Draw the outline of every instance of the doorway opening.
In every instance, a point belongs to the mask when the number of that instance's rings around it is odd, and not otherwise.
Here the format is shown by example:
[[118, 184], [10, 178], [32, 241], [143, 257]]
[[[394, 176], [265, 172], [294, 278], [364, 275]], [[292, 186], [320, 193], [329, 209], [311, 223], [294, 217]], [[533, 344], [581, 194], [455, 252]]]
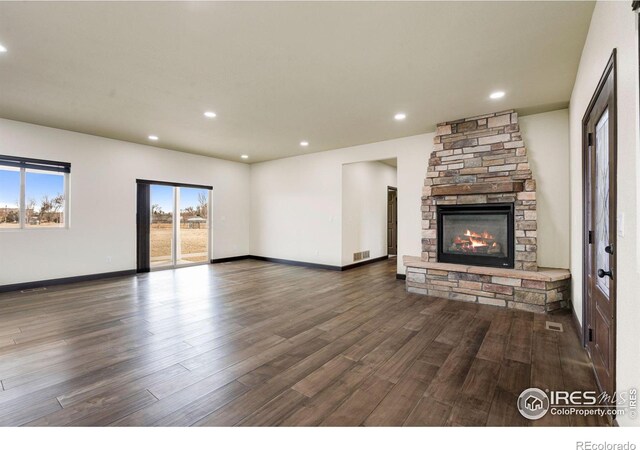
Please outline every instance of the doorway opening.
[[388, 186], [387, 189], [387, 252], [390, 257], [397, 256], [397, 222], [398, 216], [397, 212], [398, 196], [397, 187]]
[[397, 253], [397, 165], [396, 158], [381, 160], [374, 160], [346, 163], [342, 167], [342, 256], [341, 265], [343, 269], [356, 267], [394, 257]]
[[211, 238], [210, 226], [211, 220], [211, 187], [151, 181], [145, 182], [138, 180], [138, 272], [210, 263]]
[[616, 360], [616, 240], [617, 224], [616, 215], [617, 195], [616, 191], [617, 171], [617, 141], [616, 92], [616, 54], [614, 50], [583, 118], [583, 193], [584, 197], [583, 218], [583, 299], [583, 336], [584, 344], [593, 363], [596, 378], [601, 390], [611, 395], [615, 392]]

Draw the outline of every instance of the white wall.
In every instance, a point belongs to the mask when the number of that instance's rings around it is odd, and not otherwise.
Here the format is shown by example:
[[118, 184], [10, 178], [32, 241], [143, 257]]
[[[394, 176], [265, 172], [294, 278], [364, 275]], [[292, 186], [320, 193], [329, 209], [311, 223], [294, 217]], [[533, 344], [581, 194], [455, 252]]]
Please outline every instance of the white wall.
[[[251, 253], [257, 255], [338, 266], [342, 265], [342, 166], [349, 163], [393, 158], [397, 158], [398, 214], [398, 255], [419, 255], [421, 250], [421, 191], [427, 166], [428, 155], [432, 147], [433, 133], [336, 150], [304, 155], [251, 165], [252, 176], [251, 199]], [[400, 257], [397, 271], [404, 273]]]
[[[398, 273], [404, 273], [401, 255], [421, 255], [421, 195], [429, 155], [433, 148], [433, 133], [271, 161], [252, 165], [251, 213], [251, 253], [255, 255], [340, 266], [343, 260], [342, 243], [342, 164], [377, 160], [397, 157], [398, 211]], [[544, 266], [568, 267], [569, 245], [557, 245], [557, 240], [567, 239], [568, 222], [566, 214], [569, 209], [567, 174], [560, 171], [567, 166], [568, 142], [567, 111], [552, 112], [522, 117], [522, 129], [529, 155], [533, 162], [533, 170], [544, 200], [539, 206], [539, 214], [542, 218], [541, 226], [547, 226], [558, 211], [560, 223], [564, 220], [565, 236], [556, 239], [555, 232], [540, 231], [545, 236], [538, 247], [539, 263]]]
[[535, 115], [520, 117], [521, 130], [528, 153], [529, 162], [537, 185], [538, 255], [538, 265], [543, 267], [570, 268], [570, 209], [569, 178], [569, 111], [565, 109]]
[[[638, 299], [640, 284], [638, 257], [638, 177], [639, 173], [638, 164], [638, 57], [636, 19], [629, 2], [598, 2], [595, 7], [587, 39], [583, 51], [570, 103], [570, 120], [571, 226], [571, 262], [574, 306], [578, 319], [582, 320], [583, 301], [581, 288], [583, 255], [582, 248], [582, 162], [581, 121], [613, 49], [617, 48], [617, 65], [618, 175], [617, 180], [618, 202], [617, 206], [619, 217], [624, 217], [623, 237], [618, 233], [617, 264], [617, 389], [622, 390], [640, 386], [640, 338], [637, 325], [640, 321], [640, 303]], [[617, 419], [621, 425], [640, 425], [640, 421], [622, 415]]]
[[70, 179], [70, 229], [46, 229], [4, 230], [0, 231], [0, 285], [132, 269], [136, 268], [136, 178], [200, 184], [213, 186], [213, 250], [213, 258], [247, 254], [249, 249], [249, 199], [250, 169], [248, 165], [188, 154], [13, 121], [0, 119], [0, 154], [64, 161], [72, 164]]
[[388, 186], [397, 187], [396, 168], [379, 162], [362, 162], [342, 165], [342, 266], [354, 263], [353, 253], [369, 250], [371, 259], [387, 255], [387, 198]]

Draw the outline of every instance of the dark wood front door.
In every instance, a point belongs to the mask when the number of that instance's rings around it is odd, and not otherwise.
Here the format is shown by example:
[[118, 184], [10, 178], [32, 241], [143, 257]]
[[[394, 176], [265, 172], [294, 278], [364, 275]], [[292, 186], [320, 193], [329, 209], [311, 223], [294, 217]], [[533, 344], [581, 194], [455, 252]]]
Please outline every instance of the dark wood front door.
[[393, 187], [388, 187], [388, 198], [387, 221], [387, 231], [388, 255], [397, 255], [397, 188]]
[[616, 280], [616, 229], [616, 143], [615, 52], [614, 52], [602, 77], [583, 120], [584, 184], [585, 208], [584, 212], [585, 234], [584, 252], [585, 256], [584, 280], [584, 317], [586, 346], [591, 357], [600, 388], [612, 395], [615, 389]]

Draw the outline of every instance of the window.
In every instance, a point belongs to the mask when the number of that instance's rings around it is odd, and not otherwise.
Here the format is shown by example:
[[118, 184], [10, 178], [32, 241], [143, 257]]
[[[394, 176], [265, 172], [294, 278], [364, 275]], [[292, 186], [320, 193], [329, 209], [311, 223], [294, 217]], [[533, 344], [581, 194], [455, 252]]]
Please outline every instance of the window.
[[20, 228], [20, 202], [21, 180], [21, 170], [17, 168], [0, 166], [0, 228]]
[[68, 226], [68, 178], [70, 171], [70, 163], [65, 163], [0, 155], [0, 230], [7, 229], [36, 228], [58, 228]]

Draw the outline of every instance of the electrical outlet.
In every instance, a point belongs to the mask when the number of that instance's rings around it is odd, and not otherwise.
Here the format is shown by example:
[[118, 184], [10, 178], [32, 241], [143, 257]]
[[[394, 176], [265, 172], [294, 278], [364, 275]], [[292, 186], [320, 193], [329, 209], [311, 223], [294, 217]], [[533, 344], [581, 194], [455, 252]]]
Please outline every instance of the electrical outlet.
[[107, 256], [106, 258], [106, 262], [109, 263], [113, 262], [112, 261], [112, 257], [111, 256]]

